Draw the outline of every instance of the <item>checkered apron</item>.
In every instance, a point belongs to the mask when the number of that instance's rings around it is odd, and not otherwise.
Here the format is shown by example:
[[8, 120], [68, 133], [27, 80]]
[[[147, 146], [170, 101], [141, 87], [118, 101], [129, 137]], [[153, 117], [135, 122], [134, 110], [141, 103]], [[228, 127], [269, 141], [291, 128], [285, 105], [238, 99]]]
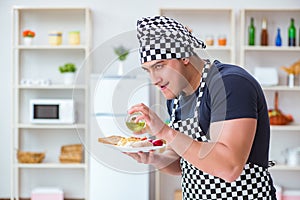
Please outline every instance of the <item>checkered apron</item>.
[[[270, 193], [271, 189], [269, 172], [266, 168], [250, 163], [246, 163], [242, 172], [236, 181], [230, 183], [202, 171], [195, 167], [183, 158], [182, 157], [180, 162], [182, 173], [182, 181], [183, 200], [198, 200], [202, 199], [217, 200], [237, 200], [254, 199], [267, 200], [271, 199]], [[170, 127], [180, 132], [185, 134], [198, 141], [209, 142], [209, 138], [203, 133], [199, 125], [198, 118], [198, 112], [210, 64], [207, 62], [202, 72], [202, 76], [199, 89], [199, 94], [196, 105], [194, 117], [184, 120], [175, 122], [175, 111], [178, 107], [178, 103], [181, 97], [175, 99], [171, 116]]]

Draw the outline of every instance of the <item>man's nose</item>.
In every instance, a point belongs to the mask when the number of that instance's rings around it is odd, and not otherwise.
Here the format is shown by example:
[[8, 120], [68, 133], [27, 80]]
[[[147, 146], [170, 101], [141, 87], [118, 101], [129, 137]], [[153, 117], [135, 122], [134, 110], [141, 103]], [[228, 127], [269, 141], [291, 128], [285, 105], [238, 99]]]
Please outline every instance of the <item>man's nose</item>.
[[150, 77], [153, 85], [159, 85], [159, 84], [161, 81], [161, 77], [154, 73], [150, 73]]

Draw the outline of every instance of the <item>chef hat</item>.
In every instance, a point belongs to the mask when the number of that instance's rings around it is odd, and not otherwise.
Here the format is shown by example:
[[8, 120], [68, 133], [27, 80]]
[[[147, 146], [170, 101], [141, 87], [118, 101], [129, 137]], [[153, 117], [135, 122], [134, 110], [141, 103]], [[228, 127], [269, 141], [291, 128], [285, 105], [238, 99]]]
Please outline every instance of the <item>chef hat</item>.
[[139, 41], [140, 45], [139, 51], [141, 58], [141, 63], [142, 63], [154, 60], [189, 57], [195, 54], [192, 48], [200, 48], [204, 49], [206, 46], [203, 41], [200, 40], [193, 36], [189, 30], [184, 26], [173, 19], [168, 18], [164, 16], [156, 16], [150, 17], [143, 18], [137, 21], [137, 37]]

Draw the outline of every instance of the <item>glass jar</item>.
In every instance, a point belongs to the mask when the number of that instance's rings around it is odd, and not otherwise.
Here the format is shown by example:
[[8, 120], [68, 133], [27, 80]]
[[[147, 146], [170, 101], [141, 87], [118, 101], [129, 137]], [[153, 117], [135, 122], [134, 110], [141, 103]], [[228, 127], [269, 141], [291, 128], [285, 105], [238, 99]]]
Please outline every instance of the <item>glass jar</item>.
[[142, 130], [146, 127], [146, 122], [143, 120], [138, 120], [140, 121], [136, 122], [136, 119], [143, 114], [140, 112], [136, 112], [134, 113], [133, 113], [129, 115], [127, 115], [126, 120], [126, 125], [128, 128], [129, 129], [134, 132], [138, 132]]
[[71, 31], [70, 33], [69, 31], [68, 40], [69, 44], [72, 45], [79, 45], [80, 43], [80, 31]]
[[207, 37], [206, 35], [205, 42], [207, 46], [213, 46], [214, 44], [214, 37], [212, 35], [208, 35]]
[[62, 43], [62, 33], [60, 32], [50, 32], [48, 36], [48, 41], [50, 45], [61, 45]]
[[220, 35], [218, 38], [218, 45], [221, 46], [226, 46], [227, 42], [227, 39], [225, 35]]

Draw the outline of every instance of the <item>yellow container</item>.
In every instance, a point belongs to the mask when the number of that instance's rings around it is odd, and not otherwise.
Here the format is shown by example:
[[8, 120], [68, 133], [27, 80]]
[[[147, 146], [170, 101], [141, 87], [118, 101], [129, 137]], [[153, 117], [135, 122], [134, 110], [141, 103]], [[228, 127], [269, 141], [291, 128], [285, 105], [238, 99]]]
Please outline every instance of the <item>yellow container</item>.
[[213, 46], [214, 44], [214, 37], [210, 35], [208, 35], [205, 40], [206, 45], [209, 46]]
[[62, 43], [62, 33], [60, 32], [50, 32], [48, 36], [49, 44], [52, 45], [61, 45]]
[[69, 31], [68, 40], [70, 45], [79, 45], [80, 43], [80, 32], [78, 31], [71, 31], [70, 33]]

